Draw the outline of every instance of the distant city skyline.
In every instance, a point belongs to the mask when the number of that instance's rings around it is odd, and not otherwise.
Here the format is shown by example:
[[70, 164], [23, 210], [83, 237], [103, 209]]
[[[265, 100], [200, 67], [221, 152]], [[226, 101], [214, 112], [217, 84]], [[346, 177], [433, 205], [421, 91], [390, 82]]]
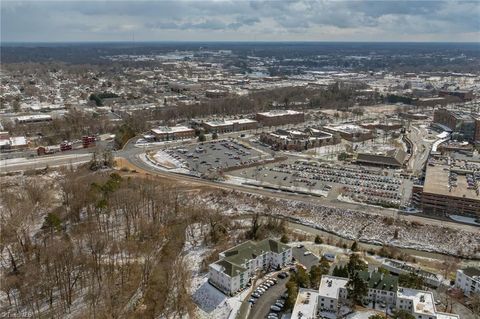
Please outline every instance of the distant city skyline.
[[24, 42], [145, 41], [344, 41], [427, 42], [480, 42], [480, 2], [476, 1], [223, 1], [216, 0], [200, 1], [20, 1], [2, 0], [1, 5], [1, 42]]

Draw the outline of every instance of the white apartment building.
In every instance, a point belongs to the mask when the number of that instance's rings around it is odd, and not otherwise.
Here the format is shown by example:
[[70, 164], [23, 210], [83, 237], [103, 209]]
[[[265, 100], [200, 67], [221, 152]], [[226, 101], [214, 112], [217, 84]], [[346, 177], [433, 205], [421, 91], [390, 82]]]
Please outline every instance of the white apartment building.
[[234, 247], [219, 254], [219, 260], [209, 265], [209, 272], [208, 274], [209, 282], [227, 295], [232, 295], [245, 288], [250, 279], [254, 277], [258, 270], [262, 270], [275, 269], [283, 266], [292, 261], [292, 248], [275, 240], [267, 239], [259, 242], [248, 241]]
[[[359, 274], [360, 278], [367, 282], [368, 286], [368, 292], [365, 301], [370, 303], [373, 301], [386, 303], [394, 309], [400, 310], [404, 310], [410, 313], [417, 319], [459, 319], [459, 315], [438, 312], [435, 307], [433, 295], [431, 292], [399, 287], [397, 287], [397, 281], [396, 277], [389, 275], [384, 275], [377, 272], [369, 273], [365, 271]], [[302, 312], [302, 318], [314, 318], [317, 312], [321, 311], [332, 312], [337, 312], [342, 305], [346, 303], [348, 296], [347, 284], [349, 279], [339, 277], [324, 275], [321, 280], [318, 292], [317, 308], [313, 309], [309, 306], [303, 306], [300, 301], [305, 299], [306, 290], [298, 296], [292, 318], [301, 318], [295, 313], [298, 303], [298, 311]]]
[[396, 296], [396, 309], [400, 310], [404, 310], [409, 312], [417, 319], [459, 319], [459, 315], [437, 312], [435, 307], [433, 294], [431, 292], [418, 290], [414, 289], [399, 287]]
[[317, 318], [316, 314], [318, 309], [318, 300], [319, 292], [315, 290], [303, 288], [300, 288], [297, 297], [292, 313], [291, 319], [315, 319]]
[[480, 294], [480, 269], [478, 268], [468, 267], [468, 268], [457, 270], [455, 284], [455, 286], [459, 288], [463, 291], [466, 296], [472, 296], [472, 294]]
[[319, 288], [318, 299], [318, 306], [320, 310], [336, 311], [338, 307], [340, 302], [344, 302], [347, 298], [347, 288], [348, 279], [346, 278], [331, 276], [323, 275], [321, 281]]

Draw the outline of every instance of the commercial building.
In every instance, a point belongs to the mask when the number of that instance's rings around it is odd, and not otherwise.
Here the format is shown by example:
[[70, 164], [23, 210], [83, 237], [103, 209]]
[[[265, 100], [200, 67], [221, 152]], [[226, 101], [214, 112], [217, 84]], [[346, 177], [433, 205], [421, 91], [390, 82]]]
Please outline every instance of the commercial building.
[[209, 270], [208, 277], [211, 284], [224, 293], [228, 295], [232, 295], [244, 289], [249, 281], [256, 275], [257, 271], [262, 270], [276, 269], [285, 265], [292, 261], [292, 248], [276, 240], [267, 239], [259, 242], [248, 241], [234, 247], [219, 254], [219, 260], [209, 265]]
[[453, 162], [447, 163], [431, 162], [427, 167], [425, 175], [425, 181], [423, 185], [414, 185], [413, 190], [413, 201], [424, 213], [443, 217], [449, 215], [462, 215], [476, 218], [480, 217], [480, 195], [479, 191], [480, 173], [480, 166], [473, 163], [462, 164], [462, 166], [456, 166]]
[[398, 130], [402, 128], [403, 127], [403, 123], [399, 121], [394, 121], [382, 122], [376, 121], [378, 122], [369, 122], [361, 123], [360, 126], [366, 129], [373, 130], [375, 129], [380, 130], [387, 131]]
[[192, 138], [195, 137], [195, 130], [191, 128], [184, 126], [176, 126], [170, 127], [165, 126], [152, 129], [151, 128], [151, 132], [155, 139], [155, 140], [160, 141], [172, 140]]
[[360, 164], [364, 164], [369, 165], [387, 167], [396, 167], [394, 168], [402, 167], [407, 157], [407, 153], [402, 149], [396, 148], [380, 153], [358, 153], [357, 156], [356, 162]]
[[367, 140], [373, 138], [373, 134], [371, 130], [363, 128], [357, 125], [351, 124], [340, 124], [342, 125], [330, 126], [324, 126], [323, 129], [328, 132], [335, 134], [339, 134], [343, 139], [350, 141], [359, 142]]
[[433, 122], [437, 124], [443, 125], [449, 128], [453, 132], [458, 134], [468, 141], [472, 141], [477, 140], [477, 133], [480, 129], [480, 127], [477, 127], [480, 123], [478, 120], [473, 117], [471, 113], [460, 111], [442, 108], [435, 110]]
[[410, 313], [417, 319], [459, 319], [459, 316], [455, 314], [437, 312], [435, 306], [433, 294], [431, 292], [407, 288], [400, 287], [397, 291], [396, 296], [396, 309], [400, 310], [404, 310]]
[[304, 114], [305, 113], [291, 110], [271, 110], [273, 111], [257, 113], [256, 116], [256, 120], [264, 126], [277, 126], [291, 124], [296, 124], [304, 122], [305, 118], [304, 119]]
[[279, 129], [274, 132], [263, 133], [260, 137], [260, 141], [272, 146], [273, 149], [278, 150], [290, 150], [301, 151], [312, 148], [335, 144], [339, 142], [339, 139], [335, 138], [333, 134], [313, 128], [308, 128], [303, 130], [295, 130], [293, 129], [289, 130]]
[[480, 268], [468, 267], [468, 268], [457, 270], [455, 284], [455, 286], [462, 290], [466, 296], [471, 296], [474, 294], [480, 294]]
[[258, 127], [258, 122], [254, 120], [250, 119], [236, 119], [232, 120], [218, 120], [206, 121], [202, 123], [202, 125], [206, 132], [213, 132], [222, 133], [239, 131], [255, 129]]

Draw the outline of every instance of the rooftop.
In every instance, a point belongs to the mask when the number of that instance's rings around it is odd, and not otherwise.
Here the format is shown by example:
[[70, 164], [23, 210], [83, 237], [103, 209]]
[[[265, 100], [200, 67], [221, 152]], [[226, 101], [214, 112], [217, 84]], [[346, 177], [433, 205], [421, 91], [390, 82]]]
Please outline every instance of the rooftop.
[[480, 268], [471, 267], [467, 267], [467, 268], [462, 269], [463, 273], [468, 276], [471, 277], [476, 277], [480, 276]]
[[386, 291], [396, 291], [398, 286], [398, 278], [394, 276], [388, 275], [383, 274], [379, 272], [373, 272], [369, 273], [368, 271], [361, 271], [358, 276], [363, 280], [368, 282], [368, 287], [374, 289]]
[[297, 297], [296, 302], [293, 309], [291, 319], [302, 319], [315, 318], [316, 310], [316, 301], [319, 293], [315, 290], [300, 288]]
[[412, 301], [413, 307], [413, 311], [420, 314], [435, 314], [434, 299], [432, 293], [425, 291], [418, 290], [407, 288], [399, 288], [397, 292], [397, 298], [408, 299]]
[[326, 275], [322, 276], [321, 282], [319, 288], [319, 296], [330, 298], [337, 298], [339, 288], [346, 288], [347, 282], [348, 284], [348, 279], [346, 278], [331, 276], [324, 276]]
[[289, 115], [293, 115], [302, 114], [302, 112], [300, 112], [292, 110], [270, 110], [272, 111], [257, 113], [260, 115], [268, 117], [275, 117]]
[[193, 129], [185, 126], [175, 126], [171, 127], [164, 126], [156, 128], [150, 130], [156, 134], [174, 133], [178, 132], [193, 131]]
[[465, 198], [470, 199], [480, 200], [480, 196], [477, 195], [475, 189], [469, 189], [467, 180], [465, 175], [457, 174], [457, 180], [456, 187], [451, 187], [451, 190], [449, 190], [449, 172], [450, 168], [448, 165], [436, 164], [433, 166], [428, 166], [426, 171], [424, 187], [423, 191], [426, 193], [436, 194], [454, 197], [461, 197]]

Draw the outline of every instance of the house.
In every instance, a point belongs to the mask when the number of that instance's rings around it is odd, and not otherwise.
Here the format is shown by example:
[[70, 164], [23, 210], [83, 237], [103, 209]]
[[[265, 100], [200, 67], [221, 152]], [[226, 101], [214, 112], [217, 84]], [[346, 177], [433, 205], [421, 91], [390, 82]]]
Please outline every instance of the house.
[[457, 270], [455, 282], [455, 286], [459, 288], [463, 291], [466, 296], [472, 296], [472, 294], [480, 294], [480, 268], [468, 267], [469, 268], [461, 269]]
[[266, 239], [260, 242], [248, 241], [234, 247], [219, 254], [219, 260], [209, 265], [209, 270], [208, 277], [211, 284], [224, 293], [228, 295], [232, 295], [245, 288], [247, 284], [256, 274], [260, 270], [266, 271], [284, 266], [292, 261], [292, 248], [278, 241], [270, 239]]

